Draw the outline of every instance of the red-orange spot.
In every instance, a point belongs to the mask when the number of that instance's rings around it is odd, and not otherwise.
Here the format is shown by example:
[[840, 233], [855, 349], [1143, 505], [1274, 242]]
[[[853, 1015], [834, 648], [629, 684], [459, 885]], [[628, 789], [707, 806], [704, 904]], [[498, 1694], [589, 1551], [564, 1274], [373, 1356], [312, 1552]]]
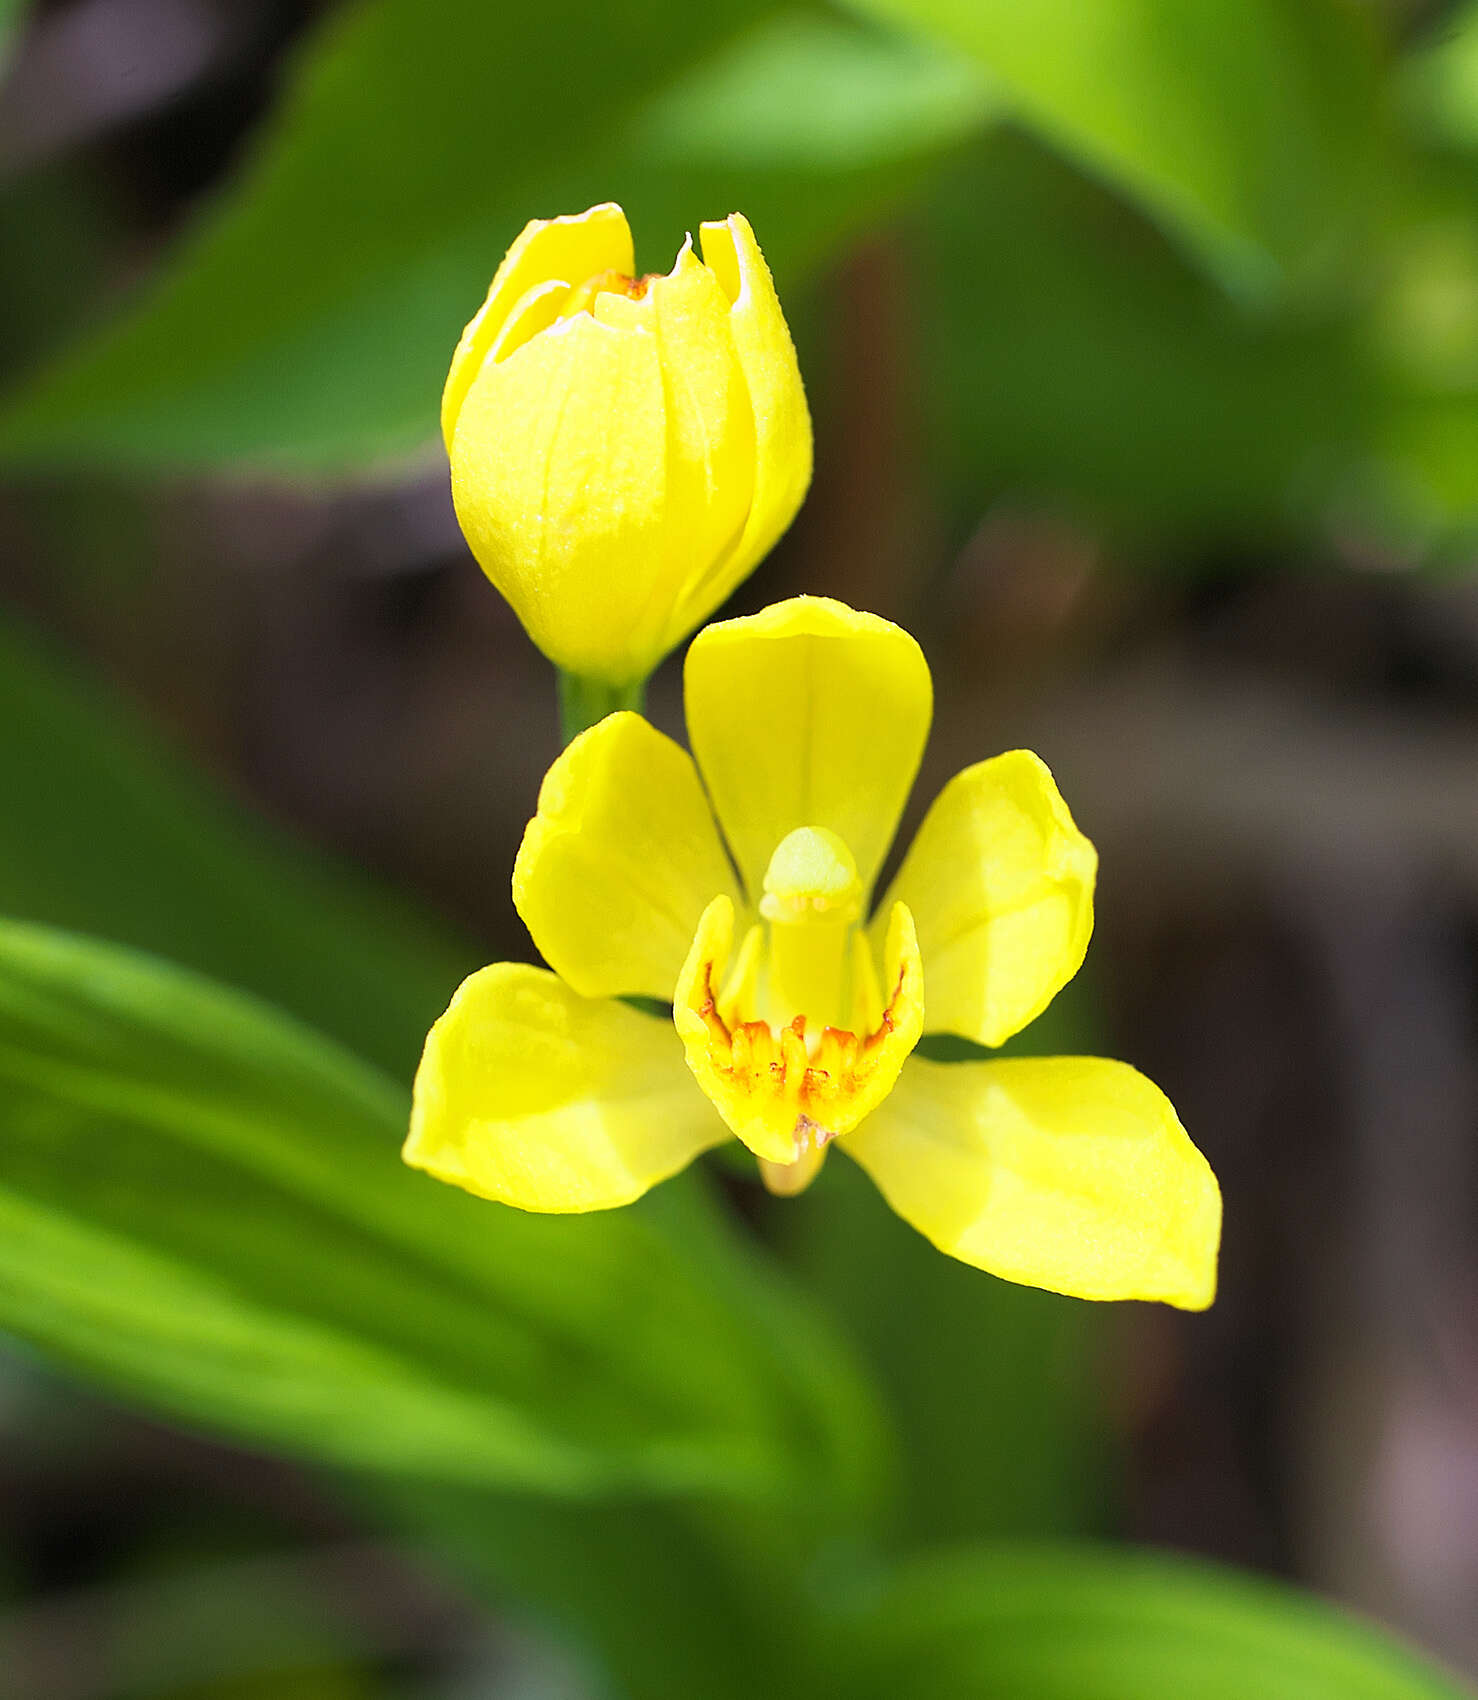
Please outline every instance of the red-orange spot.
[[894, 1030], [894, 1011], [903, 993], [905, 974], [902, 968], [878, 1028], [861, 1039], [854, 1032], [827, 1025], [811, 1044], [808, 1018], [798, 1014], [777, 1036], [764, 1021], [726, 1023], [719, 1012], [713, 985], [713, 963], [704, 964], [703, 998], [696, 1008], [710, 1035], [710, 1063], [739, 1092], [787, 1100], [795, 1107], [797, 1134], [803, 1129], [818, 1147], [835, 1137], [836, 1111], [865, 1086], [883, 1060], [882, 1052]]
[[613, 269], [608, 269], [589, 278], [573, 288], [563, 307], [563, 316], [568, 317], [582, 311], [593, 312], [596, 297], [603, 293], [625, 296], [637, 301], [644, 297], [657, 274], [646, 274], [638, 279]]

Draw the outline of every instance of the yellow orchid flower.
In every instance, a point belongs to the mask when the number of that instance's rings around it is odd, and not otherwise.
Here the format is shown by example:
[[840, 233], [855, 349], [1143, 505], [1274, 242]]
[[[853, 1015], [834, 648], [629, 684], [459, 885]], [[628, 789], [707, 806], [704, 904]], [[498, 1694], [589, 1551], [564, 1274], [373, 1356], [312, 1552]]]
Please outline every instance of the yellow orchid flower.
[[[869, 917], [872, 889], [918, 767], [931, 718], [931, 676], [917, 643], [896, 625], [829, 600], [801, 597], [700, 632], [686, 657], [686, 712], [693, 757], [632, 712], [614, 713], [575, 740], [549, 770], [514, 869], [515, 904], [553, 972], [504, 962], [469, 977], [429, 1036], [417, 1083], [406, 1160], [474, 1193], [533, 1211], [582, 1211], [626, 1204], [732, 1133], [754, 1152], [771, 1190], [794, 1193], [812, 1179], [832, 1144], [865, 1167], [894, 1209], [948, 1254], [1005, 1278], [1092, 1299], [1147, 1298], [1200, 1309], [1213, 1298], [1221, 1203], [1215, 1178], [1160, 1090], [1126, 1064], [1095, 1058], [1010, 1058], [942, 1064], [912, 1054], [922, 1033], [952, 1033], [994, 1047], [1038, 1015], [1082, 963], [1091, 930], [1095, 858], [1039, 758], [1018, 750], [964, 769], [934, 801], [886, 896]], [[671, 1022], [619, 1000], [633, 996], [673, 1004]]]
[[701, 225], [702, 260], [685, 241], [668, 276], [635, 277], [632, 236], [621, 208], [605, 203], [582, 214], [531, 222], [513, 244], [454, 353], [443, 397], [442, 421], [458, 518], [474, 555], [540, 647], [564, 672], [621, 687], [638, 683], [748, 575], [789, 525], [808, 488], [813, 458], [810, 420], [792, 341], [764, 257], [743, 215]]

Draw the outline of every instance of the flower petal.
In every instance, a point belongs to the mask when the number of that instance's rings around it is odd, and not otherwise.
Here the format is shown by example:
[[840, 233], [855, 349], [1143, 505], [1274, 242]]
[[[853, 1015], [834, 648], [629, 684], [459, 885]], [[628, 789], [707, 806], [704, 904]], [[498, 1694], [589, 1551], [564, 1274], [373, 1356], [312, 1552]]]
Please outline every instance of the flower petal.
[[926, 1031], [952, 1032], [995, 1047], [1036, 1017], [1081, 966], [1092, 931], [1096, 852], [1074, 823], [1046, 765], [1031, 752], [1018, 749], [973, 766], [956, 775], [931, 806], [873, 925], [877, 939], [891, 901], [904, 901], [915, 915], [926, 979]]
[[522, 964], [498, 963], [465, 980], [430, 1034], [416, 1079], [410, 1132], [404, 1148], [405, 1161], [480, 1196], [535, 1212], [579, 1212], [625, 1205], [687, 1165], [696, 1155], [728, 1137], [726, 1128], [693, 1082], [671, 1025], [611, 1000], [581, 1000], [551, 973]]
[[463, 401], [451, 448], [452, 491], [459, 521], [478, 563], [516, 611], [536, 644], [568, 671], [621, 683], [641, 674], [643, 660], [633, 636], [648, 617], [669, 548], [666, 405], [654, 338], [646, 330], [617, 330], [583, 311], [552, 326], [502, 360], [485, 363]]
[[917, 642], [898, 626], [830, 599], [802, 596], [769, 607], [758, 615], [709, 625], [689, 648], [684, 676], [689, 739], [717, 816], [751, 897], [757, 899], [771, 853], [797, 827], [823, 828], [839, 835], [853, 855], [864, 893], [871, 889], [919, 764], [930, 721], [932, 694], [929, 670]]
[[613, 713], [573, 741], [551, 767], [541, 787], [538, 810], [526, 829], [513, 872], [513, 900], [543, 958], [579, 993], [587, 997], [639, 994], [669, 1001], [706, 905], [722, 893], [738, 901], [737, 887], [690, 756], [637, 714]]
[[1094, 1058], [1007, 1059], [964, 1064], [937, 1064], [912, 1057], [892, 1095], [840, 1145], [869, 1172], [892, 1207], [947, 1254], [1009, 1280], [1089, 1299], [1147, 1299], [1203, 1310], [1214, 1298], [1221, 1206], [1216, 1179], [1158, 1088], [1126, 1064]]
[[633, 243], [624, 212], [614, 203], [603, 203], [581, 214], [529, 222], [512, 244], [495, 275], [482, 308], [467, 325], [455, 351], [444, 390], [441, 416], [444, 440], [449, 453], [462, 404], [510, 311], [533, 287], [555, 279], [572, 286], [609, 269], [629, 275], [634, 269]]
[[756, 473], [756, 427], [732, 327], [729, 304], [718, 278], [696, 258], [687, 240], [669, 275], [652, 280], [649, 291], [653, 330], [666, 392], [668, 427], [668, 495], [671, 547], [664, 600], [651, 611], [657, 628], [649, 641], [655, 655], [669, 651], [721, 599], [713, 595], [701, 608], [693, 606], [690, 589], [732, 556], [752, 513]]
[[722, 222], [704, 223], [700, 229], [704, 263], [717, 278], [730, 304], [730, 330], [746, 382], [755, 430], [756, 459], [753, 500], [744, 531], [732, 553], [695, 583], [674, 616], [673, 643], [724, 600], [776, 543], [799, 509], [811, 481], [813, 454], [812, 427], [793, 342], [769, 270], [747, 219], [737, 212]]

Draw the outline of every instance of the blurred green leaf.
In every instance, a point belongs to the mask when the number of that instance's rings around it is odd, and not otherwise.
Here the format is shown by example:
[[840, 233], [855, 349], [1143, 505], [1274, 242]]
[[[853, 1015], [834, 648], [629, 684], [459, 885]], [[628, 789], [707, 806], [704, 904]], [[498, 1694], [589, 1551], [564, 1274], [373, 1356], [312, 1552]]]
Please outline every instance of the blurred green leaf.
[[0, 421], [0, 451], [24, 461], [97, 460], [135, 466], [207, 466], [238, 460], [284, 468], [338, 468], [400, 454], [431, 441], [448, 355], [505, 248], [526, 219], [615, 198], [626, 204], [641, 245], [658, 240], [665, 269], [683, 231], [742, 204], [784, 281], [897, 195], [923, 163], [981, 123], [992, 107], [979, 74], [943, 49], [812, 14], [739, 35], [774, 8], [764, 0], [700, 7], [650, 0], [611, 9], [565, 0], [511, 10], [467, 0], [371, 0], [335, 18], [306, 57], [262, 154], [135, 312], [43, 374]]
[[479, 964], [476, 955], [346, 866], [303, 850], [203, 782], [104, 689], [75, 675], [14, 629], [0, 623], [0, 897], [8, 913], [147, 949], [272, 1000], [401, 1078], [409, 1079], [426, 1032], [461, 978]]
[[1407, 119], [1423, 138], [1469, 151], [1478, 148], [1478, 3], [1468, 2], [1442, 11], [1437, 32], [1406, 55], [1399, 71], [1399, 86]]
[[906, 1694], [913, 1700], [1134, 1700], [1407, 1700], [1461, 1700], [1469, 1691], [1370, 1627], [1307, 1595], [1266, 1581], [1167, 1556], [1127, 1551], [1004, 1547], [922, 1560], [902, 1571], [858, 1619], [846, 1621], [842, 1661], [849, 1700]]
[[[874, 27], [862, 27], [819, 12], [789, 12], [766, 22], [653, 98], [631, 127], [632, 169], [645, 158], [661, 171], [701, 163], [702, 169], [746, 172], [788, 168], [806, 176], [870, 166], [891, 157], [902, 159], [954, 144], [1000, 108], [985, 78], [970, 59], [925, 40]], [[806, 210], [826, 222], [826, 209], [814, 206]]]
[[635, 1209], [585, 1218], [540, 1218], [489, 1205], [403, 1169], [397, 1154], [409, 1111], [404, 1091], [274, 1012], [175, 968], [73, 935], [7, 922], [0, 927], [0, 1325], [123, 1392], [228, 1433], [337, 1463], [471, 1484], [518, 1486], [574, 1495], [623, 1490], [783, 1496], [822, 1524], [846, 1505], [854, 1512], [874, 1485], [877, 1429], [867, 1398], [837, 1349], [793, 1298], [770, 1286], [691, 1187], [665, 1188]]
[[1364, 452], [1372, 427], [1374, 391], [1353, 353], [1346, 320], [1305, 314], [1248, 317], [1189, 269], [1152, 227], [1091, 183], [1023, 138], [1001, 133], [974, 148], [946, 171], [914, 233], [910, 252], [916, 278], [938, 465], [968, 525], [1001, 494], [1064, 509], [1091, 524], [1108, 524], [1135, 542], [1203, 541], [1208, 533], [1256, 541], [1265, 533], [1317, 529], [1326, 504]]
[[1472, 154], [1436, 152], [1414, 161], [1392, 220], [1387, 254], [1369, 304], [1357, 328], [1358, 346], [1379, 397], [1369, 459], [1346, 502], [1349, 521], [1402, 563], [1440, 565], [1454, 560], [1471, 569], [1472, 540], [1478, 521], [1478, 162]]
[[588, 1503], [433, 1488], [397, 1497], [397, 1512], [494, 1599], [537, 1599], [541, 1622], [596, 1656], [623, 1700], [751, 1700], [757, 1695], [814, 1700], [819, 1614], [815, 1584], [819, 1573], [831, 1582], [839, 1566], [850, 1574], [858, 1560], [847, 1544], [817, 1543], [804, 1516], [755, 1517], [745, 1506], [690, 1498], [632, 1503]]
[[[126, 213], [117, 198], [107, 197], [76, 160], [69, 160], [37, 168], [7, 182], [0, 172], [0, 384], [6, 385], [75, 336], [75, 328], [102, 286], [110, 259], [117, 252]], [[0, 41], [0, 75], [3, 71], [3, 45]]]
[[0, 73], [3, 73], [14, 35], [19, 25], [26, 6], [26, 0], [0, 0]]
[[860, 0], [867, 11], [924, 30], [977, 59], [1024, 123], [1095, 173], [1138, 198], [1166, 228], [1208, 259], [1223, 281], [1241, 293], [1263, 294], [1314, 275], [1329, 276], [1366, 208], [1380, 145], [1378, 55], [1367, 8], [1340, 0], [1100, 0]]

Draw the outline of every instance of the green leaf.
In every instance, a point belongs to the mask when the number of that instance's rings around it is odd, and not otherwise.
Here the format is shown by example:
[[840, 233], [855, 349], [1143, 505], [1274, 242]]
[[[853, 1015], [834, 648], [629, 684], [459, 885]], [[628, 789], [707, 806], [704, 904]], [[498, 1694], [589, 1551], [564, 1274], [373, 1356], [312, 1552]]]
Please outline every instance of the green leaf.
[[1366, 205], [1379, 146], [1377, 55], [1366, 8], [1342, 0], [1031, 0], [861, 0], [868, 12], [923, 30], [977, 59], [1024, 123], [1099, 176], [1135, 197], [1170, 231], [1209, 261], [1225, 283], [1241, 292], [1264, 293], [1335, 266]]
[[0, 623], [0, 894], [9, 913], [152, 951], [276, 1002], [401, 1078], [409, 1079], [430, 1023], [440, 1014], [456, 984], [479, 963], [475, 953], [346, 866], [297, 846], [208, 785], [102, 688], [75, 675], [15, 629]]
[[1381, 402], [1373, 424], [1370, 461], [1350, 483], [1345, 520], [1390, 549], [1393, 559], [1471, 569], [1473, 531], [1478, 522], [1478, 187], [1478, 163], [1471, 154], [1425, 154], [1410, 175], [1395, 216], [1385, 265], [1360, 326], [1360, 347]]
[[1127, 1700], [1360, 1700], [1460, 1700], [1471, 1692], [1362, 1622], [1293, 1589], [1190, 1561], [1128, 1550], [1005, 1547], [921, 1560], [890, 1581], [862, 1615], [846, 1620], [842, 1661], [849, 1700], [907, 1694], [913, 1700]]
[[430, 1540], [506, 1612], [509, 1599], [538, 1600], [541, 1624], [556, 1626], [563, 1638], [589, 1651], [610, 1674], [613, 1692], [631, 1700], [771, 1700], [815, 1700], [814, 1657], [820, 1633], [815, 1581], [855, 1562], [846, 1545], [816, 1547], [802, 1519], [780, 1515], [762, 1523], [733, 1501], [720, 1505], [690, 1499], [590, 1504], [435, 1488], [397, 1496], [392, 1505], [411, 1533]]
[[26, 7], [26, 0], [0, 0], [0, 70], [2, 70], [8, 57], [14, 35], [19, 26]]
[[585, 1218], [538, 1218], [484, 1203], [404, 1169], [397, 1154], [409, 1110], [404, 1092], [319, 1038], [260, 1005], [148, 958], [50, 930], [2, 923], [0, 947], [0, 1325], [130, 1396], [229, 1434], [339, 1464], [474, 1485], [512, 1486], [570, 1495], [634, 1491], [794, 1498], [823, 1526], [844, 1505], [856, 1510], [873, 1485], [877, 1422], [841, 1355], [793, 1297], [770, 1286], [691, 1187], [667, 1187], [636, 1209]]
[[952, 164], [918, 220], [912, 248], [938, 469], [956, 494], [962, 522], [973, 525], [989, 500], [1004, 495], [1117, 529], [1135, 543], [1233, 536], [1242, 541], [1318, 529], [1331, 495], [1365, 451], [1373, 403], [1372, 388], [1353, 355], [1348, 322], [1335, 314], [1246, 315], [1191, 269], [1151, 225], [1083, 177], [1021, 136], [999, 132]]
[[1478, 150], [1478, 4], [1472, 0], [1443, 12], [1434, 35], [1406, 56], [1399, 73], [1403, 105], [1414, 128], [1428, 139], [1466, 151]]
[[9, 53], [10, 43], [20, 25], [20, 19], [26, 15], [26, 0], [0, 0], [0, 66], [5, 62], [5, 54]]
[[763, 0], [694, 6], [659, 0], [606, 8], [565, 0], [512, 9], [469, 0], [370, 0], [337, 16], [312, 46], [255, 165], [226, 195], [138, 310], [49, 370], [0, 417], [0, 452], [27, 462], [91, 460], [143, 467], [202, 467], [240, 460], [280, 468], [335, 469], [399, 455], [430, 442], [449, 354], [505, 248], [527, 218], [620, 199], [652, 264], [667, 267], [684, 231], [742, 204], [784, 282], [897, 196], [923, 164], [981, 124], [992, 108], [979, 73], [944, 49], [807, 14], [739, 35], [773, 8]]
[[[827, 168], [843, 172], [952, 146], [1000, 109], [987, 81], [969, 59], [923, 39], [814, 12], [792, 12], [766, 22], [653, 98], [631, 128], [632, 166], [645, 157], [657, 168], [691, 168], [696, 156], [706, 170], [767, 171], [783, 167], [808, 176]], [[811, 207], [811, 214], [825, 218], [825, 208]]]

